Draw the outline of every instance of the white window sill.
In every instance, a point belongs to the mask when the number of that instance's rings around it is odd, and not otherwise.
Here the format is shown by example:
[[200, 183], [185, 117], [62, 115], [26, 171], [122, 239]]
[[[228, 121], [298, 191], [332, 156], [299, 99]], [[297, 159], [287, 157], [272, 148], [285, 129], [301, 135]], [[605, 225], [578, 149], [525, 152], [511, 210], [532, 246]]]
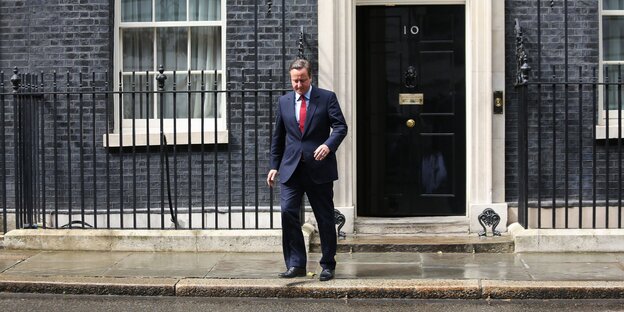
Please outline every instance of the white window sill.
[[[190, 144], [194, 145], [205, 144], [228, 144], [228, 131], [226, 130], [216, 131], [217, 139], [215, 143], [215, 131], [204, 131], [204, 140], [202, 141], [201, 132], [191, 132]], [[131, 129], [124, 129], [121, 145], [122, 147], [143, 146], [148, 146], [148, 138], [147, 133], [143, 132], [134, 134], [137, 142], [133, 143], [133, 135]], [[109, 133], [108, 137], [111, 142], [107, 142], [107, 136], [105, 133], [103, 136], [103, 147], [120, 147], [120, 135], [117, 133]], [[149, 146], [160, 146], [160, 134], [157, 130], [149, 133]], [[188, 132], [176, 132], [177, 140], [175, 140], [175, 144], [180, 145], [188, 145]], [[174, 133], [170, 131], [164, 133], [167, 143], [166, 145], [174, 145]]]
[[[617, 120], [613, 121], [610, 121], [609, 128], [609, 139], [617, 139], [620, 137], [624, 138], [624, 131], [621, 131], [621, 136], [618, 136], [618, 125]], [[607, 139], [607, 135], [606, 131], [607, 127], [604, 125], [597, 125], [595, 129], [596, 133], [596, 139]], [[624, 124], [623, 127], [624, 129]]]

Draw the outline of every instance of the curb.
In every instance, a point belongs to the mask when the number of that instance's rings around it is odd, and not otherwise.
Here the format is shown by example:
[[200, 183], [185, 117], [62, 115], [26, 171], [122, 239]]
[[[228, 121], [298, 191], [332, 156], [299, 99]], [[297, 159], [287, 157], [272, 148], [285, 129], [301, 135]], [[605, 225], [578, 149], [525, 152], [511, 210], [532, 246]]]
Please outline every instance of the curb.
[[115, 278], [93, 277], [36, 277], [14, 276], [0, 275], [0, 292], [19, 293], [40, 293], [63, 294], [117, 295], [140, 296], [175, 296], [175, 285], [179, 279], [167, 278]]
[[183, 279], [176, 286], [176, 296], [228, 297], [271, 297], [294, 298], [403, 298], [426, 299], [478, 299], [480, 295], [479, 280], [359, 280], [353, 279], [322, 282], [314, 280], [285, 280], [281, 279], [259, 280], [244, 279], [234, 280]]
[[398, 299], [619, 299], [624, 298], [624, 281], [511, 281], [489, 280], [412, 280], [338, 279], [326, 282], [308, 279], [230, 279], [122, 278], [92, 277], [36, 276], [36, 277], [0, 275], [0, 292], [15, 293], [85, 294], [96, 295], [220, 297], [296, 298], [322, 298], [335, 299], [339, 298]]
[[624, 281], [491, 281], [482, 281], [483, 298], [502, 299], [620, 299], [624, 298]]

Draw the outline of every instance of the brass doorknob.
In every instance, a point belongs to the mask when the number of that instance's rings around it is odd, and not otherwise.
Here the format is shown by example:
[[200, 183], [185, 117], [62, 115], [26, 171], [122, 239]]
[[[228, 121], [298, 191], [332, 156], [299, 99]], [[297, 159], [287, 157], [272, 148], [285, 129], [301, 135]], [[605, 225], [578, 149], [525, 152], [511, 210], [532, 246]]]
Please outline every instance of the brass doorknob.
[[413, 128], [414, 127], [416, 123], [414, 119], [408, 119], [406, 122], [406, 126], [409, 128]]

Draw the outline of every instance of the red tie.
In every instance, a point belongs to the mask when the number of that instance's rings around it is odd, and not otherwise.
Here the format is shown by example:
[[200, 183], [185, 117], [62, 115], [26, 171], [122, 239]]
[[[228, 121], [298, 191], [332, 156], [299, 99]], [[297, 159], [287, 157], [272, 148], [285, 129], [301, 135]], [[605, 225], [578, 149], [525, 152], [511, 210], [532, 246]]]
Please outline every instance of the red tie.
[[299, 115], [299, 128], [302, 134], [304, 131], [304, 127], [306, 116], [306, 103], [305, 96], [302, 95], [301, 98], [301, 105]]

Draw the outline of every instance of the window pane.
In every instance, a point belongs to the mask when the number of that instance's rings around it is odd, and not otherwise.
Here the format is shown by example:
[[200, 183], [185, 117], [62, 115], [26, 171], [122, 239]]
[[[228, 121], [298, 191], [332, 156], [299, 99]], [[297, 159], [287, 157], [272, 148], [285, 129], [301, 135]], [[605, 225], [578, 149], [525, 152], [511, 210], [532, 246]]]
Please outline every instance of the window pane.
[[186, 21], [186, 0], [158, 0], [156, 3], [156, 21]]
[[606, 10], [624, 10], [624, 0], [603, 0], [603, 9]]
[[[188, 115], [188, 93], [179, 91], [188, 91], [187, 82], [187, 72], [178, 72], [174, 80], [173, 74], [167, 74], [167, 80], [165, 84], [165, 91], [173, 91], [173, 80], [176, 84], [176, 91], [175, 96], [173, 92], [165, 93], [163, 97], [164, 99], [163, 106], [164, 118], [174, 118], [174, 110], [176, 111], [175, 118], [186, 118]], [[159, 113], [157, 117], [161, 117]]]
[[152, 21], [152, 0], [121, 0], [121, 22], [147, 22]]
[[[122, 97], [123, 101], [123, 119], [132, 119], [134, 115], [136, 119], [147, 118], [149, 109], [149, 116], [154, 116], [153, 105], [153, 95], [139, 92], [147, 90], [152, 91], [154, 90], [154, 75], [151, 74], [146, 82], [146, 75], [143, 73], [136, 73], [133, 78], [132, 74], [124, 73], [123, 78], [123, 93]], [[149, 82], [149, 88], [145, 83]]]
[[190, 21], [217, 21], [221, 19], [220, 13], [221, 11], [221, 0], [190, 0]]
[[187, 45], [188, 41], [187, 28], [161, 28], [157, 29], [158, 35], [157, 56], [158, 66], [163, 65], [165, 70], [171, 71], [172, 70], [188, 70], [187, 61]]
[[123, 64], [122, 71], [138, 71], [153, 70], [153, 63], [154, 59], [153, 54], [153, 29], [147, 28], [139, 28], [137, 29], [126, 29], [122, 30], [123, 50]]
[[[204, 118], [214, 118], [215, 106], [215, 101], [217, 104], [216, 111], [219, 112], [217, 117], [221, 118], [221, 109], [217, 106], [221, 106], [223, 94], [222, 93], [210, 92], [215, 90], [215, 77], [214, 73], [204, 72], [204, 86], [203, 101], [202, 100], [202, 93], [196, 93], [192, 94], [191, 118], [201, 118], [202, 114], [202, 104], [203, 106], [203, 114]], [[191, 79], [192, 86], [192, 90], [201, 90], [201, 74], [193, 74]], [[216, 78], [217, 80], [217, 90], [222, 90], [221, 77], [219, 73]], [[213, 129], [205, 129], [209, 131]]]
[[624, 41], [622, 37], [624, 34], [624, 16], [603, 16], [603, 58], [605, 61], [618, 60], [624, 60]]
[[208, 70], [221, 69], [221, 27], [193, 27], [191, 30], [191, 69], [202, 70]]
[[[619, 109], [618, 85], [609, 85], [608, 88], [605, 85], [605, 93], [604, 100], [606, 104], [608, 100], [608, 105], [604, 105], [609, 108], [607, 109], [614, 110]], [[620, 78], [620, 73], [624, 73], [624, 66], [620, 69], [618, 65], [606, 65], [605, 68], [605, 73], [608, 77], [610, 83], [618, 82]], [[623, 92], [621, 96], [624, 105], [624, 87], [622, 90]], [[614, 115], [610, 117], [615, 117]]]

